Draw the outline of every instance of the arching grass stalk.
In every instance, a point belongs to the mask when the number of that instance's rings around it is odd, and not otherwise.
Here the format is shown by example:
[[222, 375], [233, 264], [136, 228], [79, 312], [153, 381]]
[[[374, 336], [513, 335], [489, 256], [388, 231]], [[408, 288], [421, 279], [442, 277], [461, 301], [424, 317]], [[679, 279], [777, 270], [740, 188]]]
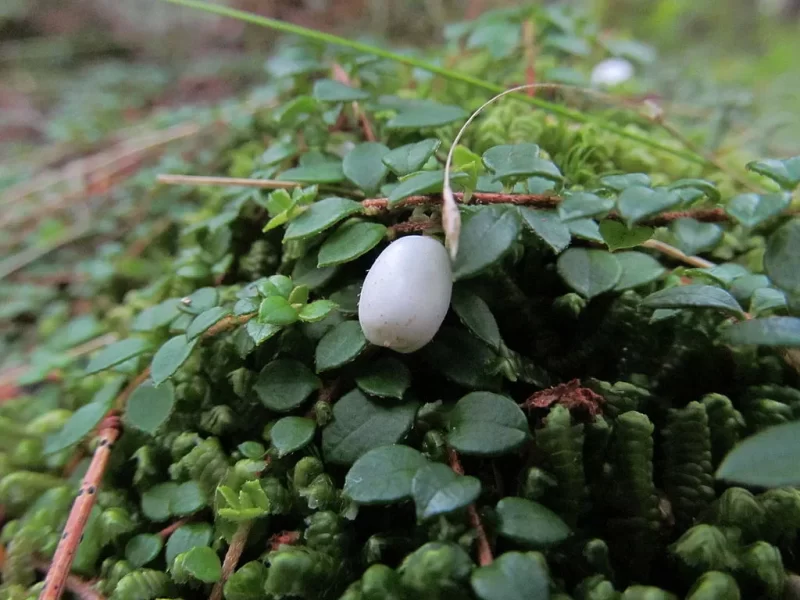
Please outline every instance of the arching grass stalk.
[[[331, 34], [201, 0], [162, 0], [170, 3], [224, 16], [324, 43], [345, 47], [363, 53], [394, 61], [427, 71], [453, 81], [461, 82], [494, 94], [505, 92], [506, 88], [500, 85], [489, 82], [412, 57], [399, 54], [379, 47], [350, 40]], [[596, 120], [581, 112], [537, 98], [514, 92], [514, 97], [549, 112], [579, 123], [590, 123], [601, 129], [632, 140], [660, 151], [674, 155], [697, 164], [713, 166], [709, 161], [691, 151], [671, 148], [663, 145], [645, 136], [630, 132], [601, 120]]]

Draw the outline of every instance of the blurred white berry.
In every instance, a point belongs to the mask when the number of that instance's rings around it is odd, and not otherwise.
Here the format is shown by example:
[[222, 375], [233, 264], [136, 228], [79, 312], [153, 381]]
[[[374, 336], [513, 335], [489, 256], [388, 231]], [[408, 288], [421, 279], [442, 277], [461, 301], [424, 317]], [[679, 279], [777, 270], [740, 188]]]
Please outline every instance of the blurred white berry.
[[362, 288], [359, 301], [359, 320], [365, 337], [373, 344], [389, 348], [401, 353], [414, 352], [430, 342], [440, 327], [449, 309], [453, 283], [450, 259], [444, 246], [434, 238], [419, 236], [407, 236], [394, 241], [379, 255], [369, 271]]
[[592, 71], [590, 78], [592, 86], [602, 86], [611, 87], [623, 83], [632, 77], [634, 73], [633, 65], [627, 60], [622, 58], [609, 58], [598, 63]]

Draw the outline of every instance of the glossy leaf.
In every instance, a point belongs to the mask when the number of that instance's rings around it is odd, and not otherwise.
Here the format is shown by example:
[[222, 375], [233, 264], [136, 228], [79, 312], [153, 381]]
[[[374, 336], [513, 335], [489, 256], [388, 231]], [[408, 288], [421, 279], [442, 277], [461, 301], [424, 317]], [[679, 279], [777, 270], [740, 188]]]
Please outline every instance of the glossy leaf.
[[188, 358], [193, 350], [198, 340], [188, 341], [185, 335], [177, 335], [169, 340], [160, 347], [153, 358], [151, 365], [151, 376], [154, 384], [157, 386], [172, 376]]
[[490, 148], [483, 155], [483, 162], [495, 175], [495, 180], [504, 179], [510, 177], [532, 176], [537, 174], [536, 162], [539, 155], [539, 146], [531, 143], [522, 143], [520, 144], [501, 145]]
[[313, 392], [321, 388], [321, 380], [304, 364], [296, 360], [286, 359], [278, 359], [265, 366], [259, 374], [253, 389], [263, 404], [271, 410], [278, 412], [289, 412], [301, 406]]
[[800, 422], [790, 422], [765, 429], [741, 442], [726, 456], [716, 473], [717, 478], [733, 483], [750, 486], [773, 487], [800, 486]]
[[576, 219], [566, 223], [567, 226], [571, 234], [577, 237], [594, 242], [603, 243], [604, 240], [600, 232], [598, 223], [593, 219]]
[[444, 105], [433, 102], [420, 102], [418, 106], [405, 108], [385, 124], [388, 129], [419, 129], [437, 127], [465, 119], [469, 116], [460, 106]]
[[125, 558], [133, 568], [139, 568], [149, 563], [159, 555], [163, 547], [163, 542], [160, 536], [153, 534], [140, 534], [131, 538], [127, 543], [125, 547]]
[[629, 227], [624, 224], [614, 220], [606, 219], [599, 223], [599, 231], [608, 247], [613, 252], [617, 250], [631, 248], [639, 246], [652, 237], [655, 229], [645, 226], [639, 226]]
[[412, 480], [417, 471], [426, 464], [426, 460], [421, 453], [410, 447], [399, 445], [389, 445], [375, 448], [360, 457], [346, 474], [343, 494], [359, 504], [389, 504], [408, 498], [412, 493]]
[[188, 551], [196, 547], [208, 546], [211, 542], [213, 533], [211, 525], [207, 523], [189, 523], [178, 528], [169, 538], [166, 545], [165, 555], [167, 566], [171, 565], [177, 555]]
[[475, 335], [494, 348], [499, 348], [502, 341], [497, 323], [487, 304], [483, 299], [462, 286], [456, 286], [453, 291], [451, 302], [454, 311], [465, 326]]
[[669, 185], [669, 190], [695, 189], [700, 191], [713, 203], [719, 203], [721, 200], [721, 195], [717, 187], [712, 183], [708, 181], [700, 179], [681, 179]]
[[335, 402], [333, 409], [333, 421], [326, 426], [322, 434], [322, 447], [326, 461], [347, 465], [352, 464], [360, 457], [373, 448], [398, 442], [411, 428], [418, 406], [414, 401], [400, 404], [384, 404], [368, 398], [358, 390], [353, 390]]
[[617, 204], [619, 213], [629, 226], [647, 217], [652, 216], [675, 206], [680, 203], [681, 199], [677, 193], [669, 190], [663, 189], [654, 190], [646, 187], [638, 186], [624, 188], [618, 199]]
[[337, 368], [355, 360], [366, 348], [368, 344], [358, 321], [344, 321], [334, 327], [324, 335], [317, 345], [315, 356], [316, 370], [321, 372]]
[[522, 218], [522, 223], [544, 242], [557, 254], [561, 252], [569, 246], [571, 239], [571, 234], [569, 228], [558, 218], [557, 214], [553, 211], [538, 210], [526, 207], [519, 207], [518, 210]]
[[154, 306], [147, 308], [138, 314], [134, 319], [131, 326], [132, 331], [141, 331], [139, 332], [151, 331], [168, 325], [181, 314], [178, 305], [180, 301], [178, 298], [170, 298]]
[[783, 225], [770, 236], [764, 256], [764, 268], [767, 274], [774, 284], [792, 295], [800, 293], [800, 219], [795, 218]]
[[451, 512], [465, 507], [477, 499], [481, 490], [480, 480], [470, 476], [457, 475], [450, 467], [439, 463], [432, 463], [419, 469], [414, 476], [412, 482], [412, 493], [416, 507], [417, 518], [423, 520]]
[[316, 429], [316, 424], [314, 420], [302, 417], [291, 416], [280, 419], [276, 422], [270, 431], [270, 437], [272, 444], [278, 451], [278, 456], [282, 457], [290, 453], [300, 449], [310, 443], [314, 436]]
[[141, 498], [141, 508], [143, 515], [152, 521], [160, 522], [165, 521], [172, 515], [171, 506], [172, 500], [175, 492], [178, 488], [178, 484], [173, 482], [167, 482], [153, 486], [143, 491]]
[[124, 415], [124, 422], [128, 425], [153, 436], [159, 428], [166, 422], [172, 412], [175, 401], [174, 388], [169, 381], [156, 388], [150, 381], [145, 381], [133, 391], [126, 404]]
[[320, 321], [329, 315], [331, 311], [335, 310], [338, 306], [335, 302], [328, 300], [317, 300], [302, 307], [298, 313], [301, 321], [311, 323]]
[[93, 356], [86, 368], [85, 373], [90, 374], [102, 371], [108, 369], [146, 352], [150, 349], [150, 345], [144, 338], [128, 338], [109, 345], [102, 349]]
[[208, 309], [196, 317], [189, 326], [186, 331], [186, 336], [188, 340], [192, 340], [205, 332], [214, 325], [230, 314], [228, 309], [219, 306]]
[[280, 327], [284, 327], [292, 324], [299, 320], [298, 310], [288, 302], [289, 300], [281, 296], [270, 296], [263, 299], [259, 307], [258, 322]]
[[779, 214], [788, 207], [791, 200], [790, 195], [785, 193], [765, 194], [745, 193], [734, 196], [726, 205], [726, 212], [743, 226], [750, 228], [756, 227], [771, 218]]
[[353, 220], [342, 224], [325, 241], [318, 254], [318, 267], [325, 267], [341, 264], [352, 261], [363, 255], [379, 244], [386, 236], [387, 227], [379, 223]]
[[347, 154], [343, 161], [343, 170], [346, 177], [366, 194], [371, 195], [377, 192], [388, 172], [388, 168], [382, 159], [390, 152], [389, 148], [383, 144], [375, 142], [365, 142], [358, 145]]
[[614, 207], [616, 201], [612, 198], [604, 198], [592, 193], [579, 191], [568, 194], [558, 205], [558, 213], [560, 218], [564, 221], [580, 218], [592, 217], [606, 213]]
[[330, 197], [312, 204], [307, 210], [291, 221], [285, 233], [284, 240], [291, 240], [300, 239], [314, 235], [334, 225], [340, 221], [352, 215], [362, 212], [361, 204], [355, 201], [338, 197]]
[[441, 143], [439, 139], [431, 138], [414, 143], [405, 145], [392, 150], [382, 157], [382, 162], [397, 175], [401, 177], [416, 172], [420, 170], [439, 147]]
[[621, 277], [613, 289], [619, 292], [648, 284], [660, 278], [666, 271], [659, 261], [647, 254], [633, 251], [615, 253], [615, 255], [622, 269]]
[[484, 456], [495, 456], [508, 453], [516, 449], [530, 437], [527, 420], [521, 409], [510, 398], [489, 392], [473, 392], [460, 399], [449, 415], [448, 442], [453, 448], [465, 454]]
[[469, 389], [492, 389], [496, 387], [499, 379], [496, 373], [498, 362], [497, 354], [487, 345], [468, 332], [460, 328], [443, 327], [432, 342], [426, 346], [423, 350], [427, 363], [433, 367], [440, 370], [444, 376], [452, 381]]
[[785, 189], [792, 190], [800, 184], [800, 155], [785, 159], [768, 159], [752, 162], [747, 164], [747, 168], [755, 172], [768, 177], [772, 179]]
[[173, 570], [176, 575], [180, 572], [185, 572], [193, 578], [206, 583], [213, 583], [220, 580], [222, 573], [221, 563], [219, 557], [216, 552], [209, 547], [205, 546], [199, 546], [177, 556], [173, 565]]
[[558, 515], [543, 505], [523, 498], [515, 497], [506, 497], [499, 501], [496, 508], [498, 519], [498, 533], [502, 536], [510, 539], [534, 549], [542, 549], [564, 541], [570, 535], [570, 529]]
[[313, 95], [315, 99], [325, 102], [346, 102], [363, 100], [371, 96], [366, 91], [358, 89], [337, 81], [328, 79], [323, 79], [315, 81], [313, 89]]
[[608, 252], [581, 248], [571, 248], [560, 255], [557, 264], [558, 273], [570, 287], [588, 299], [590, 299], [613, 289], [620, 279], [622, 274], [622, 268], [615, 256]]
[[672, 223], [671, 229], [679, 248], [687, 254], [692, 255], [702, 251], [710, 250], [717, 245], [722, 238], [723, 233], [721, 227], [714, 223], [703, 223], [691, 218], [681, 218]]
[[478, 600], [529, 600], [533, 599], [550, 600], [550, 585], [549, 576], [532, 553], [508, 552], [497, 558], [491, 565], [479, 567], [472, 572], [470, 579], [471, 586]]
[[800, 347], [800, 318], [779, 316], [748, 320], [734, 324], [724, 332], [724, 339], [729, 343], [737, 345], [755, 345], [781, 347]]
[[206, 495], [200, 486], [196, 481], [187, 481], [179, 485], [171, 490], [170, 505], [170, 511], [172, 515], [179, 516], [187, 516], [199, 511], [207, 505]]
[[356, 378], [357, 385], [365, 393], [379, 397], [402, 399], [411, 382], [411, 373], [403, 362], [393, 357], [386, 357], [374, 361], [367, 366], [363, 373]]
[[743, 314], [743, 310], [733, 296], [723, 289], [715, 286], [696, 285], [677, 286], [658, 291], [648, 296], [642, 301], [642, 305], [651, 308], [707, 308], [718, 309], [739, 315]]
[[453, 266], [453, 275], [456, 280], [468, 278], [475, 275], [497, 263], [509, 252], [520, 233], [521, 225], [518, 213], [510, 207], [492, 206], [482, 208], [465, 219], [461, 228], [459, 251]]
[[779, 290], [767, 287], [756, 289], [751, 297], [750, 312], [757, 315], [770, 310], [785, 308], [787, 303], [785, 294]]

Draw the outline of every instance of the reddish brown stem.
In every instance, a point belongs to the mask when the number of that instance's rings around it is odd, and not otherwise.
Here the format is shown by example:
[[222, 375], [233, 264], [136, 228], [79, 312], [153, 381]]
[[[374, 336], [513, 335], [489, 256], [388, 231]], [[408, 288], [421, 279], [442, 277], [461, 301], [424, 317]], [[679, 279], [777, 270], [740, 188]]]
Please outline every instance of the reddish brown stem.
[[209, 600], [222, 600], [224, 584], [235, 570], [246, 545], [248, 535], [252, 526], [252, 521], [241, 522], [234, 534], [222, 565], [222, 574], [220, 580], [215, 584], [209, 597]]
[[[470, 202], [476, 204], [489, 204], [502, 203], [524, 205], [532, 205], [542, 208], [554, 208], [560, 201], [559, 197], [547, 194], [511, 194], [476, 192], [472, 194]], [[377, 198], [362, 200], [362, 206], [377, 212], [383, 211], [442, 202], [441, 194], [430, 194], [410, 196], [400, 201], [390, 205], [388, 198]], [[458, 192], [453, 194], [457, 201], [462, 202], [465, 194]]]
[[166, 541], [176, 530], [188, 522], [189, 520], [188, 518], [184, 518], [175, 522], [164, 528], [156, 534], [163, 540], [161, 541]]
[[[92, 581], [86, 581], [74, 575], [67, 576], [65, 589], [75, 596], [79, 600], [105, 600], [105, 597], [95, 589]], [[34, 565], [37, 570], [43, 572], [48, 572], [51, 566], [47, 561], [36, 560]]]
[[79, 490], [78, 495], [73, 505], [48, 572], [39, 600], [59, 600], [70, 579], [70, 571], [76, 552], [96, 499], [98, 490], [109, 460], [112, 448], [120, 433], [120, 418], [115, 414], [109, 414], [100, 425], [99, 441], [90, 465]]
[[[477, 538], [478, 561], [479, 565], [484, 566], [491, 564], [493, 560], [492, 551], [483, 525], [476, 507], [473, 503], [468, 506], [468, 514], [471, 525], [476, 532]], [[457, 453], [453, 448], [448, 448], [448, 455], [449, 463], [454, 472], [460, 475], [464, 475], [464, 470]]]
[[[378, 139], [374, 133], [372, 126], [366, 114], [361, 108], [357, 101], [353, 101], [351, 105], [355, 116], [361, 126], [364, 137], [367, 141], [374, 142]], [[352, 85], [349, 77], [344, 69], [339, 64], [335, 63], [332, 68], [333, 72], [333, 78], [338, 81], [346, 85]]]

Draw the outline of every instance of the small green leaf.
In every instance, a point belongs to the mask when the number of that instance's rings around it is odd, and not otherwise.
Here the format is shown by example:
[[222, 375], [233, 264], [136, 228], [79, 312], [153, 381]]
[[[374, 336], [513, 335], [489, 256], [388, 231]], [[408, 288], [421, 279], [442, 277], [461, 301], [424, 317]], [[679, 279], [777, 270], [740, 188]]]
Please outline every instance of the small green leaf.
[[318, 255], [318, 267], [324, 267], [341, 264], [352, 261], [366, 253], [376, 246], [385, 238], [387, 229], [383, 224], [354, 220], [340, 225], [326, 240], [320, 249]]
[[627, 188], [636, 186], [647, 187], [651, 185], [650, 177], [644, 173], [629, 173], [627, 174], [604, 176], [600, 181], [602, 185], [615, 191], [620, 192]]
[[622, 269], [622, 275], [613, 290], [619, 292], [638, 287], [651, 283], [661, 277], [667, 271], [656, 259], [649, 255], [640, 252], [632, 251], [616, 253], [615, 255]]
[[795, 218], [783, 225], [770, 236], [764, 256], [764, 268], [766, 273], [775, 285], [792, 295], [800, 294], [800, 219]]
[[635, 226], [631, 228], [615, 220], [607, 219], [599, 223], [599, 231], [608, 247], [613, 252], [617, 250], [637, 247], [652, 237], [655, 229], [645, 226]]
[[659, 213], [680, 203], [681, 199], [677, 193], [666, 189], [659, 189], [655, 190], [641, 186], [632, 186], [624, 189], [618, 198], [617, 205], [620, 214], [629, 226], [645, 218]]
[[519, 46], [521, 35], [520, 27], [516, 23], [503, 19], [492, 20], [486, 19], [475, 22], [474, 28], [467, 40], [467, 48], [486, 48], [494, 59], [507, 58], [513, 54], [515, 49]]
[[149, 520], [159, 522], [167, 520], [171, 515], [171, 503], [175, 492], [178, 488], [178, 484], [173, 482], [167, 482], [153, 486], [143, 491], [141, 498], [141, 508], [142, 512]]
[[179, 527], [169, 538], [166, 545], [165, 556], [167, 565], [171, 566], [176, 556], [197, 547], [201, 547], [210, 545], [213, 534], [212, 526], [207, 523], [191, 523]]
[[779, 347], [800, 347], [800, 318], [779, 316], [748, 320], [737, 323], [728, 328], [724, 333], [724, 339], [729, 343], [737, 345], [757, 345]]
[[224, 596], [226, 600], [262, 600], [264, 596], [264, 585], [267, 579], [268, 570], [260, 561], [254, 560], [245, 564], [238, 569], [229, 577], [224, 586]]
[[289, 412], [301, 406], [313, 392], [321, 387], [321, 381], [312, 371], [301, 362], [289, 359], [278, 359], [266, 365], [260, 373], [254, 386], [254, 390], [263, 404], [271, 410], [278, 412]]
[[346, 177], [366, 194], [371, 195], [377, 192], [388, 172], [388, 168], [382, 159], [390, 152], [389, 148], [383, 144], [375, 142], [366, 142], [358, 145], [347, 154], [343, 161], [343, 169]]
[[540, 150], [538, 145], [530, 143], [523, 143], [519, 144], [501, 145], [490, 148], [484, 153], [482, 158], [484, 163], [495, 175], [495, 181], [510, 177], [520, 177], [537, 175], [536, 164]]
[[83, 438], [93, 431], [112, 406], [113, 401], [121, 390], [124, 379], [120, 377], [115, 377], [101, 388], [93, 397], [91, 402], [83, 406], [73, 413], [60, 430], [46, 438], [44, 450], [45, 454], [53, 454], [80, 442]]
[[[389, 204], [394, 204], [410, 196], [424, 194], [441, 192], [443, 188], [444, 176], [444, 170], [437, 170], [433, 171], [421, 171], [409, 176], [398, 184], [391, 192], [388, 197]], [[453, 173], [451, 177], [451, 183], [462, 181], [467, 178], [467, 173]]]
[[338, 183], [344, 181], [345, 177], [341, 163], [332, 161], [306, 166], [300, 166], [286, 170], [276, 177], [279, 180], [315, 184]]
[[304, 284], [303, 285], [299, 285], [293, 288], [288, 297], [288, 302], [291, 304], [305, 304], [308, 302], [309, 294], [309, 287]]
[[549, 577], [533, 553], [507, 552], [489, 565], [480, 567], [472, 571], [470, 579], [471, 587], [479, 600], [550, 600], [550, 582]]
[[604, 243], [604, 240], [600, 232], [598, 223], [593, 219], [577, 219], [567, 222], [566, 224], [571, 234], [575, 236], [586, 240], [600, 243]]
[[186, 338], [190, 341], [202, 334], [214, 325], [230, 314], [229, 309], [218, 306], [208, 309], [196, 317], [189, 326], [186, 331]]
[[516, 449], [530, 437], [527, 420], [521, 409], [510, 398], [489, 392], [473, 392], [460, 399], [449, 415], [449, 429], [447, 435], [448, 443], [457, 450], [465, 454], [484, 456], [495, 456], [508, 453]]
[[284, 161], [295, 156], [298, 150], [296, 145], [291, 139], [278, 141], [269, 146], [261, 156], [258, 163], [262, 166], [270, 166]]
[[178, 307], [180, 300], [177, 298], [170, 298], [154, 306], [148, 308], [139, 313], [134, 319], [131, 325], [131, 331], [143, 332], [151, 331], [168, 325], [181, 314]]
[[417, 519], [423, 520], [463, 508], [475, 501], [479, 495], [481, 490], [480, 481], [474, 477], [457, 475], [450, 467], [439, 463], [434, 463], [422, 467], [415, 474], [412, 481], [412, 493], [416, 507]]
[[790, 205], [791, 196], [785, 193], [765, 194], [745, 193], [736, 196], [729, 201], [726, 206], [726, 212], [744, 227], [751, 228], [756, 227], [769, 219], [778, 215]]
[[284, 275], [274, 275], [264, 280], [260, 280], [257, 285], [258, 292], [264, 297], [275, 296], [279, 296], [288, 299], [294, 288], [294, 284], [291, 278]]
[[682, 218], [673, 222], [671, 229], [679, 248], [688, 255], [692, 255], [702, 251], [709, 250], [718, 244], [722, 237], [722, 230], [719, 225], [712, 223], [703, 223], [691, 218]]
[[293, 307], [286, 298], [279, 296], [270, 296], [263, 299], [260, 305], [258, 319], [259, 322], [280, 327], [288, 326], [294, 323], [299, 319], [298, 310]]
[[747, 164], [747, 168], [755, 172], [768, 177], [775, 181], [784, 189], [791, 190], [800, 184], [800, 155], [785, 159], [768, 159], [752, 162]]
[[334, 404], [333, 413], [333, 421], [326, 426], [322, 435], [322, 448], [326, 460], [338, 464], [351, 464], [368, 451], [379, 446], [397, 443], [410, 430], [419, 405], [414, 402], [399, 404], [385, 405], [368, 398], [357, 389], [351, 391]]
[[154, 385], [157, 386], [172, 376], [189, 357], [197, 342], [197, 338], [191, 341], [187, 340], [186, 336], [181, 334], [174, 337], [169, 340], [160, 347], [153, 358], [151, 365], [151, 375]]
[[204, 287], [197, 290], [184, 299], [181, 300], [178, 305], [179, 310], [188, 314], [197, 315], [217, 305], [219, 301], [219, 293], [217, 289], [212, 287]]
[[313, 89], [313, 95], [315, 99], [325, 102], [348, 102], [362, 100], [366, 99], [370, 97], [369, 93], [334, 80], [325, 79], [315, 81]]
[[800, 422], [791, 422], [768, 428], [746, 439], [735, 447], [725, 458], [717, 471], [716, 478], [741, 485], [764, 487], [792, 487], [800, 485]]
[[171, 491], [170, 506], [170, 511], [172, 515], [179, 516], [186, 516], [194, 513], [204, 508], [207, 504], [207, 500], [205, 494], [196, 481], [188, 481], [181, 484]]
[[557, 271], [564, 281], [573, 289], [588, 299], [590, 299], [613, 289], [620, 279], [622, 274], [622, 267], [614, 255], [605, 251], [580, 248], [570, 248], [559, 256], [557, 263]]
[[651, 308], [712, 308], [719, 309], [739, 315], [743, 314], [742, 308], [731, 294], [719, 287], [707, 285], [686, 285], [663, 289], [648, 296], [642, 301], [642, 305]]
[[559, 205], [558, 210], [559, 217], [564, 221], [568, 221], [574, 219], [592, 217], [606, 213], [613, 209], [615, 202], [613, 198], [604, 198], [588, 192], [579, 192], [569, 193]]
[[292, 272], [292, 279], [299, 285], [307, 285], [310, 290], [314, 290], [327, 284], [337, 272], [338, 266], [322, 267], [318, 267], [318, 256], [317, 252], [308, 252], [296, 262]]
[[125, 558], [130, 565], [136, 569], [144, 566], [149, 563], [157, 557], [163, 547], [163, 542], [160, 536], [153, 534], [139, 534], [130, 539], [125, 546]]
[[770, 285], [770, 281], [766, 276], [758, 274], [758, 275], [749, 274], [736, 278], [729, 287], [730, 293], [742, 304], [748, 301], [755, 291], [760, 288], [765, 288]]
[[327, 332], [318, 343], [315, 355], [316, 368], [317, 372], [321, 372], [337, 368], [355, 360], [366, 348], [368, 344], [358, 321], [351, 320], [340, 323]]
[[317, 322], [322, 320], [329, 315], [331, 311], [337, 309], [337, 304], [330, 300], [318, 300], [302, 307], [299, 312], [299, 317], [302, 322]]
[[708, 181], [700, 179], [681, 179], [669, 185], [669, 190], [695, 189], [701, 191], [711, 202], [716, 204], [721, 201], [721, 194], [715, 185]]
[[493, 389], [497, 385], [499, 378], [496, 372], [498, 365], [498, 356], [490, 347], [466, 331], [459, 328], [443, 327], [436, 336], [432, 342], [423, 349], [426, 361], [452, 381], [469, 389]]
[[401, 399], [410, 385], [411, 375], [409, 370], [403, 362], [393, 357], [386, 357], [374, 361], [367, 366], [362, 375], [356, 377], [356, 382], [359, 388], [366, 393], [374, 396]]
[[523, 498], [515, 497], [506, 497], [499, 501], [496, 508], [499, 521], [498, 526], [498, 534], [534, 549], [543, 549], [563, 541], [570, 535], [570, 529], [558, 515], [543, 505]]
[[750, 312], [757, 316], [767, 311], [785, 308], [787, 304], [785, 294], [779, 290], [767, 287], [763, 287], [754, 291], [751, 297]]
[[510, 250], [520, 234], [521, 225], [518, 213], [510, 207], [498, 206], [482, 207], [465, 219], [461, 229], [459, 250], [453, 266], [453, 275], [456, 280], [468, 278], [477, 274], [500, 261]]
[[314, 420], [302, 417], [291, 416], [280, 419], [276, 422], [272, 428], [270, 434], [272, 444], [278, 451], [278, 456], [282, 457], [290, 453], [300, 449], [310, 443], [314, 436], [316, 429], [316, 424]]
[[247, 458], [255, 460], [262, 458], [266, 452], [264, 445], [258, 442], [251, 441], [247, 441], [238, 445], [237, 449]]
[[340, 221], [352, 215], [362, 212], [362, 207], [359, 202], [339, 197], [330, 197], [312, 204], [307, 210], [291, 221], [285, 233], [284, 240], [291, 240], [300, 239], [314, 235], [334, 225]]
[[569, 228], [559, 219], [555, 211], [538, 210], [527, 207], [518, 207], [518, 210], [523, 220], [523, 224], [550, 247], [556, 255], [568, 247], [571, 240], [571, 236]]
[[415, 172], [420, 170], [441, 144], [440, 140], [431, 138], [415, 143], [405, 145], [392, 150], [381, 158], [383, 163], [391, 169], [396, 175], [401, 177]]
[[260, 345], [264, 342], [272, 337], [276, 334], [281, 331], [282, 327], [274, 325], [260, 323], [255, 319], [251, 319], [246, 323], [245, 328], [248, 335], [253, 341], [256, 346]]
[[175, 576], [180, 578], [179, 574], [184, 572], [193, 578], [206, 583], [213, 583], [219, 581], [222, 575], [221, 563], [219, 557], [215, 551], [209, 547], [205, 546], [199, 546], [177, 556], [173, 565], [173, 569]]
[[386, 123], [386, 129], [418, 129], [443, 126], [453, 122], [466, 119], [468, 115], [461, 107], [448, 105], [444, 105], [433, 102], [419, 102], [417, 106], [404, 108], [394, 117]]
[[145, 339], [139, 338], [128, 338], [123, 340], [113, 343], [105, 347], [92, 357], [85, 371], [85, 374], [93, 374], [108, 369], [144, 353], [150, 350], [150, 344]]
[[174, 389], [171, 383], [167, 382], [163, 385], [156, 387], [149, 381], [145, 381], [134, 390], [127, 402], [124, 415], [124, 421], [128, 425], [153, 436], [162, 424], [166, 422], [172, 412], [175, 400]]
[[455, 312], [463, 324], [474, 334], [495, 349], [501, 347], [502, 341], [497, 323], [488, 306], [484, 300], [463, 286], [458, 285], [454, 287], [451, 304]]
[[372, 449], [357, 460], [349, 470], [346, 477], [343, 492], [345, 496], [360, 504], [387, 504], [399, 501], [410, 497], [412, 493], [412, 480], [417, 471], [427, 463], [425, 457], [415, 449], [400, 445], [389, 445]]

